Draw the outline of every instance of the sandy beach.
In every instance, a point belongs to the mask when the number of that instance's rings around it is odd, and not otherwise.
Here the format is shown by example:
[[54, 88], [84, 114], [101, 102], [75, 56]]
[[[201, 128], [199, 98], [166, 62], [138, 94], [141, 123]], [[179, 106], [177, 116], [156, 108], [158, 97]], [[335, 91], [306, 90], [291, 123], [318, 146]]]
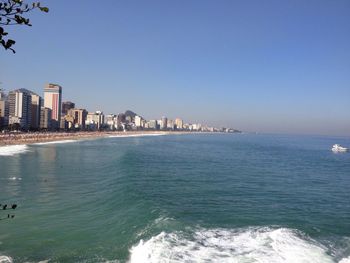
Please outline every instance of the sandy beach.
[[55, 141], [72, 140], [93, 139], [101, 137], [119, 137], [130, 136], [155, 135], [176, 134], [180, 134], [184, 132], [152, 131], [130, 131], [126, 132], [118, 131], [107, 131], [99, 132], [94, 131], [90, 132], [48, 132], [44, 133], [40, 132], [26, 133], [8, 133], [0, 134], [0, 146], [28, 144], [50, 142]]

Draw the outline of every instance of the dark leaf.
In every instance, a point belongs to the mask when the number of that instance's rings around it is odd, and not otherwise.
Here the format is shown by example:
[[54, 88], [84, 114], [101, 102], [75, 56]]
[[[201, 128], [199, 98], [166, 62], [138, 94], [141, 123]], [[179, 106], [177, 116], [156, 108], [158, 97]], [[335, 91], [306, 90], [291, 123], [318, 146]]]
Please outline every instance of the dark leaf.
[[39, 7], [41, 11], [46, 12], [46, 13], [49, 12], [49, 8], [45, 7]]

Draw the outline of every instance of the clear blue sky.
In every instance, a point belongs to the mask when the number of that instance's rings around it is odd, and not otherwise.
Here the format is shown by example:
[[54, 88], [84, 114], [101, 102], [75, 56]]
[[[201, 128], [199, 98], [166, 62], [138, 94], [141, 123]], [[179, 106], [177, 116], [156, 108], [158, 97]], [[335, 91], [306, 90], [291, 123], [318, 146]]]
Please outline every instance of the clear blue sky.
[[302, 0], [280, 1], [186, 0], [166, 1], [162, 0], [132, 1], [48, 0], [42, 2], [50, 8], [49, 14], [34, 12], [29, 15], [32, 19], [33, 27], [12, 27], [7, 30], [17, 42], [15, 56], [10, 52], [0, 51], [0, 80], [4, 89], [26, 88], [42, 94], [44, 84], [48, 82], [60, 83], [63, 88], [63, 98], [91, 111], [102, 109], [106, 113], [116, 113], [131, 109], [149, 119], [165, 115], [171, 118], [181, 117], [186, 121], [228, 126], [248, 131], [350, 135], [350, 0]]

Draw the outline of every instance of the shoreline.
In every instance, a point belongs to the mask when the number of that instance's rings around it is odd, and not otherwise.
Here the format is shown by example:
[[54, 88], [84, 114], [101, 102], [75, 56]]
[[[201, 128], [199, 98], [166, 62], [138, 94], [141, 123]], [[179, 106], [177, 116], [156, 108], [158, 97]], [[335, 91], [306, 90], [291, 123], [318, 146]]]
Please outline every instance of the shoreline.
[[4, 146], [17, 145], [34, 144], [39, 143], [56, 142], [68, 140], [81, 140], [102, 138], [115, 137], [122, 137], [143, 136], [158, 135], [181, 134], [191, 134], [195, 132], [171, 131], [129, 131], [125, 132], [121, 131], [103, 131], [99, 132], [95, 131], [90, 132], [48, 132], [42, 133], [38, 132], [34, 133], [16, 133], [0, 134], [0, 147]]

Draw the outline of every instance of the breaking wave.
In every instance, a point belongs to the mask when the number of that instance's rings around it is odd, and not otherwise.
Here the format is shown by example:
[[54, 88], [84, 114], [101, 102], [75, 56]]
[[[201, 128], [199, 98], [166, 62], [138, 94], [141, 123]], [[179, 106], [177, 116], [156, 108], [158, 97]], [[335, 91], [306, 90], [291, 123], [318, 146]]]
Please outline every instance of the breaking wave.
[[349, 257], [341, 259], [339, 262], [340, 263], [350, 263], [350, 255]]
[[163, 133], [146, 133], [144, 134], [128, 134], [122, 135], [124, 134], [117, 135], [113, 135], [107, 136], [110, 138], [116, 138], [133, 137], [138, 137], [155, 136], [162, 136], [167, 134]]
[[12, 258], [5, 256], [0, 256], [0, 263], [12, 263], [13, 262]]
[[200, 229], [190, 234], [181, 231], [172, 233], [167, 233], [163, 232], [146, 241], [141, 240], [138, 245], [131, 248], [130, 253], [130, 263], [149, 262], [149, 263], [162, 262], [238, 262], [249, 262], [272, 263], [290, 262], [297, 263], [301, 262], [306, 263], [348, 263], [350, 258], [344, 258], [337, 262], [329, 253], [328, 249], [321, 244], [307, 237], [298, 231], [290, 229], [284, 228], [273, 229], [268, 227], [262, 228], [253, 228], [233, 230], [221, 229], [205, 230], [207, 229]]
[[18, 180], [22, 180], [22, 178], [20, 177], [11, 177], [7, 179], [13, 181]]
[[71, 143], [79, 141], [77, 140], [59, 140], [55, 141], [43, 142], [37, 143], [32, 144], [34, 145], [43, 145], [56, 144]]
[[24, 153], [28, 151], [28, 146], [26, 145], [10, 145], [6, 146], [1, 146], [0, 149], [0, 156], [12, 156], [17, 154]]

